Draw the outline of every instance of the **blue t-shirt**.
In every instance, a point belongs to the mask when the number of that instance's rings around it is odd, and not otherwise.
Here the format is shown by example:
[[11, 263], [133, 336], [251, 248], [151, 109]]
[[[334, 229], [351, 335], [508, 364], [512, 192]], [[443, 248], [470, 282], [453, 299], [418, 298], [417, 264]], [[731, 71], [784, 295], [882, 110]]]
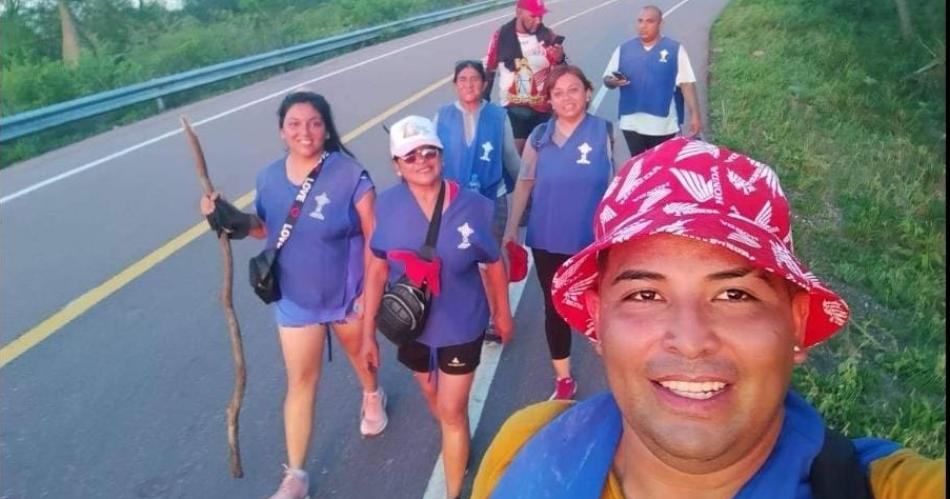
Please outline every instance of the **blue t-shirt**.
[[[291, 236], [280, 250], [277, 258], [278, 282], [282, 296], [275, 306], [277, 323], [284, 326], [301, 326], [343, 320], [352, 311], [356, 299], [362, 291], [364, 267], [363, 255], [364, 237], [355, 205], [373, 186], [368, 174], [356, 160], [340, 152], [333, 152], [327, 157], [304, 203]], [[257, 197], [255, 203], [257, 214], [264, 222], [267, 232], [267, 247], [275, 247], [277, 238], [300, 186], [292, 184], [286, 176], [285, 158], [281, 158], [262, 170], [257, 176]]]
[[[499, 249], [492, 232], [493, 202], [479, 194], [455, 187], [457, 196], [450, 201], [442, 216], [435, 253], [441, 261], [440, 294], [433, 297], [429, 315], [423, 332], [417, 341], [434, 348], [468, 343], [476, 339], [488, 325], [489, 311], [478, 264], [498, 261]], [[396, 250], [418, 251], [423, 245], [428, 230], [429, 222], [406, 184], [401, 183], [379, 194], [376, 204], [377, 225], [369, 246], [377, 257], [387, 259], [390, 267], [389, 283], [393, 283], [404, 274], [403, 263], [387, 257], [387, 253]]]

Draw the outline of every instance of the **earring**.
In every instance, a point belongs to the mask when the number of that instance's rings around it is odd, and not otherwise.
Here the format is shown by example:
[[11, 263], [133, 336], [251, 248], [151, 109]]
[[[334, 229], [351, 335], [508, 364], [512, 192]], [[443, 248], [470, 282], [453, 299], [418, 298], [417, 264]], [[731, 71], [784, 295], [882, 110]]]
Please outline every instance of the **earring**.
[[799, 353], [803, 350], [802, 349], [800, 346], [796, 345], [794, 346], [793, 347], [793, 352], [795, 353]]

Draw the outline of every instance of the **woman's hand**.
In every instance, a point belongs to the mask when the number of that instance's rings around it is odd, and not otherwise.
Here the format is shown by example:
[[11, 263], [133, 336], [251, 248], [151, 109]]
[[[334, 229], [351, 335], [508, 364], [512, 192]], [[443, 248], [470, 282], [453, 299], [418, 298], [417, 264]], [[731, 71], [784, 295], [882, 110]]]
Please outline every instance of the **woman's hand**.
[[206, 218], [210, 226], [219, 236], [223, 233], [231, 239], [243, 239], [256, 229], [252, 237], [259, 237], [263, 232], [257, 222], [256, 217], [241, 211], [223, 198], [216, 192], [204, 195], [200, 200], [200, 211]]
[[374, 337], [372, 338], [365, 338], [364, 336], [359, 355], [360, 362], [363, 362], [369, 371], [375, 373], [379, 367], [379, 352], [378, 345]]
[[507, 308], [496, 311], [493, 317], [493, 322], [496, 333], [501, 337], [503, 343], [507, 343], [512, 339], [514, 332], [514, 325], [512, 316], [509, 310]]
[[214, 201], [221, 196], [217, 191], [212, 193], [203, 195], [200, 200], [200, 210], [202, 214], [207, 217], [213, 213], [215, 208]]

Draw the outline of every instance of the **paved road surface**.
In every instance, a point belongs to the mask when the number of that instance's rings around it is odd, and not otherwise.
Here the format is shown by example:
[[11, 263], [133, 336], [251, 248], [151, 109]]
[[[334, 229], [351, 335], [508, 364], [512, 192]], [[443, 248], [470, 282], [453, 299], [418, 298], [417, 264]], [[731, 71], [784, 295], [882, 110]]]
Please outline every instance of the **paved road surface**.
[[[251, 191], [256, 171], [281, 153], [274, 114], [281, 94], [302, 84], [325, 95], [333, 105], [339, 129], [353, 138], [348, 144], [383, 189], [394, 182], [385, 135], [376, 123], [361, 131], [358, 127], [381, 116], [386, 124], [410, 113], [432, 116], [439, 105], [454, 99], [450, 85], [432, 85], [447, 77], [455, 60], [482, 57], [491, 32], [510, 17], [509, 7], [368, 48], [127, 126], [0, 171], [0, 498], [265, 498], [278, 483], [284, 458], [281, 417], [283, 371], [271, 314], [244, 286], [244, 262], [259, 250], [258, 243], [235, 243], [236, 305], [244, 334], [249, 382], [240, 423], [245, 479], [228, 478], [223, 411], [233, 382], [228, 340], [217, 300], [220, 270], [216, 241], [205, 232], [194, 240], [198, 191], [189, 150], [181, 134], [174, 133], [180, 113], [197, 123], [216, 187], [234, 200]], [[317, 404], [317, 420], [307, 469], [311, 472], [314, 497], [369, 498], [422, 498], [439, 452], [438, 430], [408, 372], [396, 363], [393, 350], [385, 345], [380, 377], [390, 396], [391, 425], [381, 437], [364, 441], [358, 436], [359, 385], [341, 351], [324, 369]], [[540, 289], [531, 275], [517, 313], [517, 341], [504, 348], [473, 441], [473, 467], [498, 427], [513, 410], [548, 396], [553, 377], [544, 346]], [[634, 34], [635, 14], [644, 2], [628, 0], [564, 0], [551, 3], [547, 23], [566, 36], [567, 55], [593, 78], [596, 86], [613, 47]], [[663, 31], [688, 46], [704, 98], [708, 29], [727, 0], [658, 1], [669, 14]], [[582, 397], [605, 387], [599, 364], [587, 343], [576, 339], [575, 362]], [[616, 93], [609, 91], [596, 113], [613, 118], [616, 107]], [[36, 184], [79, 168], [86, 170], [28, 192]], [[142, 260], [160, 247], [166, 253]]]

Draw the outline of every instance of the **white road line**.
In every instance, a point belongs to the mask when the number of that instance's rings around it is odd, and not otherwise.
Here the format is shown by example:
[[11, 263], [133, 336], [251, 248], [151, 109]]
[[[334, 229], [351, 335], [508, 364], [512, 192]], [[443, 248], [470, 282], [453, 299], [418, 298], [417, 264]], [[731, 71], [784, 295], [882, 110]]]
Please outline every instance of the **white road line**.
[[[470, 433], [474, 435], [481, 417], [492, 381], [494, 377], [504, 345], [486, 344], [482, 350], [479, 367], [476, 371], [469, 400], [469, 417]], [[444, 498], [446, 489], [442, 457], [440, 453], [425, 491], [423, 499], [439, 499]], [[527, 281], [530, 277], [533, 264], [529, 254], [528, 277], [521, 281], [510, 286], [509, 291], [509, 299], [513, 313], [517, 311]], [[552, 29], [595, 10], [614, 3], [619, 0], [610, 0], [580, 12], [551, 25]], [[469, 473], [475, 473], [477, 463], [470, 463]], [[590, 110], [594, 114], [599, 103]]]
[[[470, 432], [473, 436], [476, 430], [487, 399], [489, 390], [497, 369], [500, 358], [504, 345], [486, 344], [482, 350], [479, 367], [476, 371], [469, 402], [469, 416]], [[444, 498], [446, 489], [442, 456], [440, 452], [427, 486], [423, 499], [439, 499]], [[529, 253], [528, 277], [509, 288], [509, 299], [513, 313], [517, 311], [527, 281], [530, 277], [533, 263]], [[590, 113], [595, 114], [600, 106], [608, 89], [602, 84], [591, 103]], [[582, 15], [612, 3], [618, 0], [609, 1], [565, 19], [551, 26], [553, 27], [562, 24]], [[665, 18], [691, 0], [683, 0], [663, 13]], [[477, 472], [477, 463], [469, 463], [469, 473], [473, 474]]]
[[595, 96], [592, 100], [590, 110], [589, 112], [595, 115], [603, 100], [606, 95], [608, 89], [605, 85], [601, 84]]
[[[495, 375], [504, 346], [500, 344], [485, 343], [482, 349], [479, 366], [476, 370], [469, 401], [469, 414], [470, 433], [474, 434], [480, 420], [492, 381]], [[443, 461], [440, 453], [427, 486], [424, 496], [425, 499], [440, 499], [445, 497], [446, 487], [445, 483]], [[528, 277], [509, 286], [509, 301], [513, 313], [517, 311], [527, 282], [530, 277], [533, 266], [533, 260], [529, 252]], [[468, 472], [475, 473], [474, 463], [469, 463], [472, 468]]]
[[[277, 97], [281, 97], [287, 93], [302, 86], [314, 83], [363, 66], [379, 60], [434, 41], [501, 19], [510, 17], [511, 13], [507, 13], [497, 16], [410, 44], [405, 46], [322, 75], [316, 78], [304, 81], [257, 99], [202, 120], [194, 122], [192, 126], [197, 127]], [[32, 192], [93, 168], [114, 159], [181, 133], [181, 128], [170, 131], [91, 162], [82, 165], [0, 198], [0, 206]]]

